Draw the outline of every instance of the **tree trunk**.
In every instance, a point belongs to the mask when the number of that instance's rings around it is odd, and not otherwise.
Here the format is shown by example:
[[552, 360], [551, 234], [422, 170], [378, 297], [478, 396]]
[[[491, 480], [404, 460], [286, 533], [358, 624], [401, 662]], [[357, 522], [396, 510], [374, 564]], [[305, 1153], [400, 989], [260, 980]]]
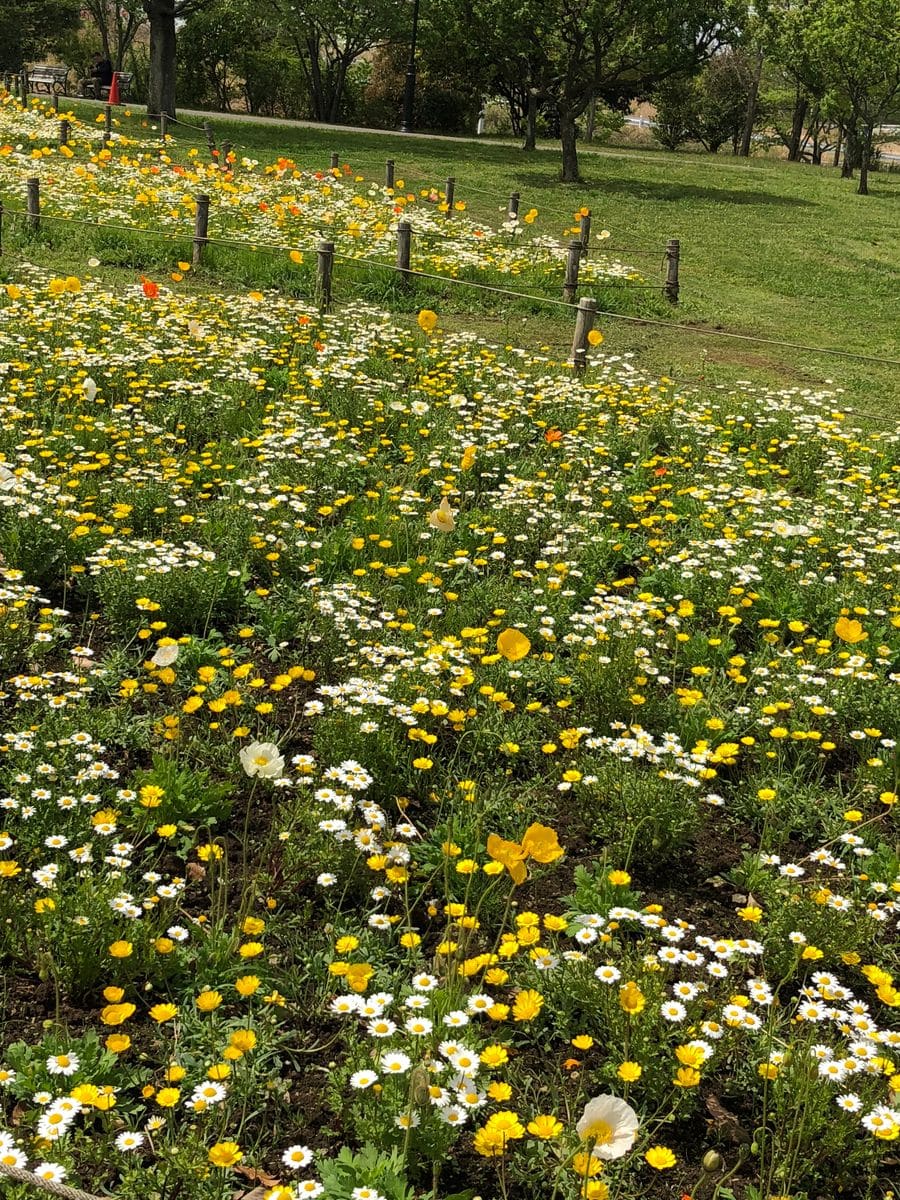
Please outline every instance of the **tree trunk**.
[[586, 115], [585, 140], [590, 144], [593, 140], [596, 122], [596, 114], [597, 100], [596, 96], [592, 96], [588, 104]]
[[863, 135], [859, 142], [860, 155], [859, 159], [860, 173], [857, 195], [868, 195], [868, 177], [871, 155], [873, 135], [873, 128], [870, 124], [863, 128]]
[[843, 129], [840, 125], [837, 132], [836, 141], [834, 151], [833, 166], [837, 167], [840, 163], [841, 152], [843, 139]]
[[309, 63], [309, 77], [311, 110], [313, 120], [320, 122], [326, 122], [327, 116], [322, 76], [319, 58], [320, 48], [317, 40], [310, 38], [307, 43], [307, 48]]
[[331, 95], [330, 100], [329, 123], [338, 123], [345, 92], [347, 72], [350, 60], [341, 58], [334, 66], [330, 84]]
[[841, 178], [852, 178], [855, 168], [860, 163], [859, 149], [859, 141], [855, 129], [847, 127], [845, 138], [845, 146], [841, 174]]
[[573, 114], [568, 109], [558, 108], [560, 136], [562, 151], [562, 167], [561, 178], [562, 182], [579, 182], [579, 175], [575, 120]]
[[530, 88], [527, 95], [527, 106], [525, 116], [525, 127], [523, 147], [523, 151], [534, 151], [536, 147], [537, 90]]
[[799, 161], [804, 124], [808, 108], [808, 101], [800, 92], [798, 87], [793, 113], [790, 139], [788, 147], [788, 161]]
[[144, 6], [149, 19], [150, 33], [150, 65], [147, 110], [150, 115], [155, 116], [164, 113], [174, 117], [175, 111], [176, 55], [176, 35], [174, 3], [170, 0], [145, 0]]
[[750, 153], [753, 131], [756, 121], [758, 105], [758, 96], [764, 57], [761, 49], [757, 55], [756, 69], [752, 79], [748, 95], [747, 108], [739, 152], [741, 157], [749, 157]]

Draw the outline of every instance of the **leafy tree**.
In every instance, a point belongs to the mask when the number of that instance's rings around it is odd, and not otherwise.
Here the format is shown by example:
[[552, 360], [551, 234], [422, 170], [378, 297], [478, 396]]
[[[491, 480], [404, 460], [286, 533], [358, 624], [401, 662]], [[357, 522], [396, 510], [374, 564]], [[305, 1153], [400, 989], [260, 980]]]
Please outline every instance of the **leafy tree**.
[[691, 139], [698, 101], [697, 92], [692, 78], [673, 77], [660, 85], [651, 96], [656, 110], [654, 131], [657, 139], [665, 149], [674, 151]]
[[550, 103], [555, 109], [562, 149], [562, 180], [573, 181], [579, 179], [575, 124], [595, 98], [622, 112], [633, 98], [647, 95], [665, 79], [697, 70], [726, 36], [725, 6], [729, 0], [458, 0], [443, 9], [456, 14], [458, 33], [447, 42], [459, 48], [476, 71], [489, 76], [501, 90], [515, 80], [533, 90], [538, 103]]
[[82, 10], [92, 21], [99, 35], [104, 57], [111, 61], [115, 70], [122, 70], [126, 55], [145, 20], [145, 14], [140, 0], [82, 0]]
[[269, 0], [278, 18], [278, 26], [295, 50], [308, 89], [311, 115], [316, 120], [335, 123], [339, 118], [350, 68], [365, 53], [381, 42], [395, 40], [404, 29], [405, 13], [391, 0], [356, 0], [355, 4], [341, 0]]
[[848, 140], [855, 140], [859, 150], [859, 194], [868, 194], [868, 172], [872, 160], [875, 129], [891, 111], [900, 94], [900, 0], [823, 0], [819, 17], [814, 28], [821, 71], [827, 82], [826, 105], [845, 128]]
[[286, 83], [289, 78], [296, 84], [300, 75], [289, 47], [280, 47], [276, 14], [250, 0], [209, 0], [204, 6], [191, 15], [179, 32], [178, 94], [192, 104], [230, 111], [235, 100], [243, 100], [252, 113], [263, 107], [270, 113], [281, 111], [290, 116], [307, 116], [306, 110], [286, 99]]
[[78, 25], [80, 17], [80, 5], [77, 0], [17, 0], [17, 3], [0, 3], [0, 70], [17, 71], [27, 62], [34, 60], [53, 48], [60, 38]]
[[868, 193], [868, 171], [872, 159], [875, 127], [891, 112], [900, 95], [900, 0], [769, 0], [765, 13], [774, 54], [811, 95], [821, 100], [823, 109], [843, 127], [846, 139], [845, 162], [851, 164], [857, 155], [860, 169], [859, 194]]
[[804, 130], [812, 107], [817, 108], [821, 103], [828, 85], [822, 75], [813, 44], [806, 40], [810, 31], [802, 26], [801, 11], [807, 4], [807, 0], [761, 0], [760, 15], [767, 52], [784, 73], [791, 95], [789, 132], [785, 135], [778, 130], [788, 150], [788, 161], [799, 161], [803, 154]]
[[[445, 47], [442, 54], [433, 53], [427, 40], [420, 48], [414, 106], [414, 128], [453, 133], [473, 129], [480, 102], [480, 91], [460, 69], [454, 56], [448, 56]], [[368, 75], [360, 100], [360, 114], [364, 122], [384, 128], [396, 128], [403, 101], [408, 48], [400, 43], [384, 45], [375, 50], [370, 61]]]
[[657, 109], [656, 124], [657, 137], [667, 148], [674, 149], [687, 140], [699, 141], [709, 152], [715, 153], [730, 140], [735, 154], [745, 128], [755, 75], [755, 65], [742, 50], [729, 49], [715, 55], [706, 63], [698, 76], [668, 80], [653, 94]]
[[818, 166], [827, 152], [840, 149], [843, 137], [841, 127], [824, 108], [822, 100], [811, 96], [794, 76], [783, 68], [772, 56], [766, 62], [760, 89], [768, 127], [787, 149], [789, 161], [810, 161]]

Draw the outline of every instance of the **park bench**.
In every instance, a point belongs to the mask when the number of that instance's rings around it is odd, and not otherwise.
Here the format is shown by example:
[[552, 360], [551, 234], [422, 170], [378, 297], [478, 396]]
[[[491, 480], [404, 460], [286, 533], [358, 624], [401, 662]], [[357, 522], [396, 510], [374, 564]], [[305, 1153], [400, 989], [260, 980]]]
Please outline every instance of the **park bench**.
[[[109, 85], [101, 86], [96, 78], [82, 80], [80, 94], [86, 98], [108, 100], [111, 89]], [[133, 79], [133, 73], [118, 72], [118, 90], [120, 102], [127, 102], [130, 98], [129, 94]]]
[[43, 64], [29, 68], [27, 72], [27, 79], [29, 90], [36, 93], [57, 94], [67, 95], [69, 68], [64, 66], [55, 66]]

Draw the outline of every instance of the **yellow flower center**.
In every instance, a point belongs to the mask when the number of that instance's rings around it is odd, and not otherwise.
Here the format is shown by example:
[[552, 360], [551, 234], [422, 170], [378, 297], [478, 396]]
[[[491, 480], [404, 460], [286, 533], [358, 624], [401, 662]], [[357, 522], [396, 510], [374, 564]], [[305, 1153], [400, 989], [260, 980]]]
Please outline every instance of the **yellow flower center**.
[[585, 1132], [585, 1140], [590, 1140], [595, 1145], [605, 1145], [611, 1143], [614, 1137], [614, 1130], [608, 1123], [602, 1120], [597, 1120], [590, 1125]]

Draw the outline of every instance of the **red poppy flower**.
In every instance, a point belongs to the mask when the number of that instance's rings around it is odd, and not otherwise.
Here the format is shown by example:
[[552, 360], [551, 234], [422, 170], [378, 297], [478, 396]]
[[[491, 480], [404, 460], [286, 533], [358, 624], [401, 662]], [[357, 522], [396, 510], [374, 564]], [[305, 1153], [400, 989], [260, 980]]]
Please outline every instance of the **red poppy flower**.
[[562, 431], [557, 428], [550, 428], [544, 434], [544, 439], [546, 443], [553, 444], [561, 441], [563, 437]]
[[145, 296], [150, 299], [154, 299], [158, 297], [159, 293], [159, 286], [153, 281], [145, 277], [141, 277], [142, 281], [142, 289]]

